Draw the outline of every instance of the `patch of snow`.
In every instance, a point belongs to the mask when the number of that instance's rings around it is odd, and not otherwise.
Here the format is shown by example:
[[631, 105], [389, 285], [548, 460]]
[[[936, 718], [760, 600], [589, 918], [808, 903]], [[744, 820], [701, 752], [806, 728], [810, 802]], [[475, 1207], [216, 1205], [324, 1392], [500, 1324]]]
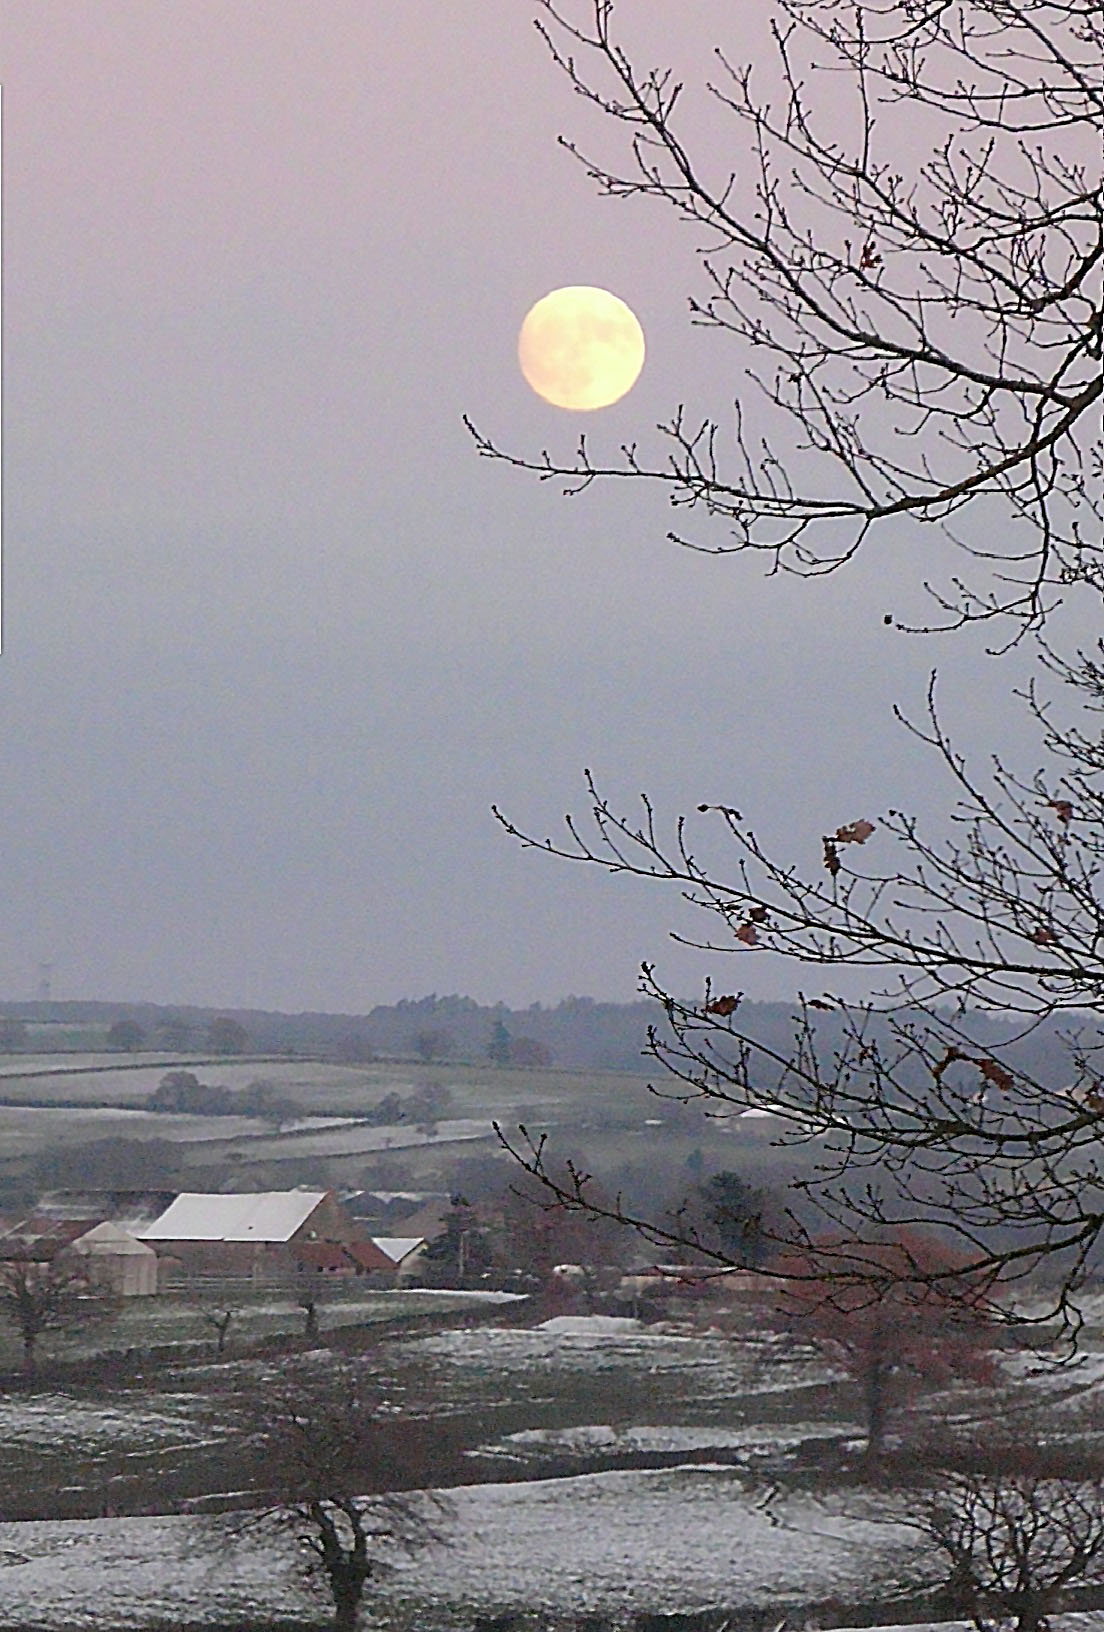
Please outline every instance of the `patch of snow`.
[[584, 1317], [583, 1329], [564, 1328], [558, 1321], [576, 1317], [560, 1317], [555, 1321], [534, 1328], [496, 1327], [446, 1331], [406, 1340], [406, 1344], [449, 1365], [499, 1375], [560, 1370], [586, 1374], [645, 1373], [650, 1376], [692, 1376], [696, 1397], [732, 1398], [736, 1393], [755, 1394], [790, 1393], [841, 1380], [846, 1374], [815, 1354], [776, 1355], [765, 1345], [674, 1333], [625, 1320], [620, 1330], [592, 1326], [592, 1317]]
[[878, 1522], [848, 1509], [841, 1499], [783, 1498], [765, 1505], [762, 1492], [728, 1467], [696, 1466], [663, 1470], [593, 1474], [564, 1479], [466, 1487], [450, 1493], [455, 1509], [449, 1532], [455, 1545], [428, 1548], [400, 1569], [382, 1593], [383, 1600], [430, 1605], [435, 1609], [504, 1610], [693, 1612], [743, 1603], [771, 1606], [783, 1595], [869, 1594], [872, 1585], [893, 1583], [922, 1556], [914, 1534], [898, 1524]]
[[538, 1330], [565, 1335], [603, 1337], [643, 1331], [642, 1323], [637, 1319], [628, 1317], [590, 1315], [586, 1316], [575, 1316], [565, 1315], [552, 1318], [540, 1324]]
[[0, 1441], [8, 1445], [45, 1446], [55, 1450], [70, 1444], [96, 1450], [123, 1442], [174, 1441], [179, 1444], [204, 1443], [204, 1436], [192, 1418], [193, 1397], [157, 1396], [157, 1404], [95, 1403], [61, 1394], [37, 1394], [30, 1398], [0, 1398]]
[[724, 1449], [764, 1451], [789, 1448], [814, 1438], [845, 1438], [845, 1430], [839, 1422], [817, 1421], [780, 1424], [756, 1424], [728, 1427], [721, 1425], [586, 1425], [555, 1429], [530, 1429], [513, 1433], [475, 1453], [482, 1455], [517, 1452], [549, 1452], [580, 1456], [599, 1454], [663, 1454]]
[[481, 1301], [491, 1303], [506, 1303], [527, 1301], [529, 1294], [494, 1290], [470, 1289], [439, 1289], [420, 1287], [408, 1287], [395, 1289], [386, 1289], [380, 1296], [395, 1296], [400, 1298], [417, 1297], [466, 1301]]

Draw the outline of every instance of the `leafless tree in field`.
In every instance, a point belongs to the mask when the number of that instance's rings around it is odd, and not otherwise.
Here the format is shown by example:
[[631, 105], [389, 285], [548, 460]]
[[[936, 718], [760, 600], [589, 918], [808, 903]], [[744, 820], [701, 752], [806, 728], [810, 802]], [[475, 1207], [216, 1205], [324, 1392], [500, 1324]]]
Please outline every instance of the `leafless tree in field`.
[[922, 1498], [912, 1522], [942, 1555], [949, 1569], [947, 1585], [955, 1613], [967, 1613], [980, 1632], [1010, 1625], [1017, 1632], [1047, 1632], [1051, 1614], [1073, 1605], [1072, 1590], [1104, 1583], [1104, 1480], [1037, 1466], [1022, 1449], [1009, 1467], [942, 1472], [937, 1486]]
[[967, 577], [933, 585], [933, 626], [1009, 617], [1013, 631], [1038, 624], [1062, 587], [1077, 583], [1104, 591], [1097, 414], [1101, 391], [1101, 72], [1104, 20], [1095, 0], [768, 0], [774, 62], [742, 63], [738, 40], [716, 46], [705, 88], [709, 104], [728, 119], [729, 147], [695, 137], [691, 93], [667, 70], [638, 63], [611, 0], [571, 5], [542, 0], [538, 27], [574, 92], [604, 116], [614, 155], [602, 158], [564, 141], [601, 192], [614, 198], [646, 197], [678, 215], [696, 234], [700, 291], [689, 300], [691, 319], [729, 344], [735, 385], [731, 417], [679, 407], [651, 438], [599, 459], [584, 435], [572, 456], [507, 450], [468, 422], [480, 453], [580, 490], [601, 478], [656, 484], [677, 508], [700, 512], [721, 526], [671, 538], [705, 552], [762, 551], [772, 569], [817, 576], [851, 561], [889, 531], [925, 548], [936, 526], [972, 561]]
[[410, 1456], [400, 1468], [387, 1452], [383, 1429], [389, 1414], [355, 1366], [332, 1366], [323, 1373], [286, 1382], [270, 1379], [259, 1387], [245, 1410], [251, 1440], [268, 1492], [266, 1507], [253, 1521], [291, 1529], [304, 1553], [308, 1578], [321, 1584], [333, 1603], [335, 1632], [354, 1632], [365, 1593], [397, 1555], [441, 1539], [441, 1523], [448, 1510], [442, 1499], [407, 1487], [432, 1468], [422, 1457], [415, 1430], [411, 1429]]
[[0, 1319], [17, 1333], [23, 1349], [23, 1372], [28, 1381], [33, 1381], [37, 1372], [38, 1341], [48, 1332], [78, 1329], [95, 1318], [104, 1319], [114, 1312], [115, 1302], [90, 1282], [86, 1267], [63, 1255], [54, 1260], [42, 1261], [27, 1253], [0, 1261]]
[[228, 1339], [229, 1329], [238, 1310], [232, 1307], [204, 1310], [202, 1317], [205, 1325], [213, 1329], [216, 1335], [216, 1354], [220, 1358], [224, 1355]]

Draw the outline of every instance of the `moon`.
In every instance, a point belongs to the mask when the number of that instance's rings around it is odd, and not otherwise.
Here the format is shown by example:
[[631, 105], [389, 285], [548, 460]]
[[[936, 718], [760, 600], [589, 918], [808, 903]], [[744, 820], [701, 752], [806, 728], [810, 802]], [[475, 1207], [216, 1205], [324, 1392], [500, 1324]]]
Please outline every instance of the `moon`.
[[519, 334], [518, 356], [522, 374], [535, 393], [556, 407], [579, 411], [590, 411], [614, 404], [634, 386], [646, 359], [642, 326], [628, 305], [607, 290], [589, 286], [567, 286], [554, 290], [535, 303], [526, 315]]

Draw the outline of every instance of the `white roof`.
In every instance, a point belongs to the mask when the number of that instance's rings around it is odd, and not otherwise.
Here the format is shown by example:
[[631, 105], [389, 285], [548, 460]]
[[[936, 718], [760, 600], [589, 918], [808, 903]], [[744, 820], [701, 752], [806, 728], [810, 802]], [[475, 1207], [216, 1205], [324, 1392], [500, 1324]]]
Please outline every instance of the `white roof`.
[[418, 1248], [424, 1244], [426, 1237], [404, 1238], [378, 1238], [372, 1238], [374, 1244], [388, 1257], [395, 1263], [399, 1263]]
[[132, 1234], [108, 1220], [94, 1226], [70, 1243], [73, 1249], [84, 1254], [136, 1255], [154, 1256], [153, 1249], [147, 1246]]
[[139, 1239], [149, 1241], [244, 1242], [282, 1243], [289, 1240], [325, 1198], [328, 1192], [296, 1191], [231, 1194], [182, 1193], [155, 1221], [135, 1231]]

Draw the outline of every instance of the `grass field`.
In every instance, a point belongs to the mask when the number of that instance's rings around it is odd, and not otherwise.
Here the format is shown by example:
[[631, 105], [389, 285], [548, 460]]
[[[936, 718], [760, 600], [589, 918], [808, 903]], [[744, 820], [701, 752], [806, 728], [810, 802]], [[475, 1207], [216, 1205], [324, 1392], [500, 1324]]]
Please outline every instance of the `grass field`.
[[[401, 1160], [412, 1184], [446, 1188], [453, 1163], [474, 1152], [498, 1150], [491, 1126], [496, 1119], [511, 1131], [523, 1122], [533, 1133], [549, 1132], [552, 1149], [579, 1155], [600, 1175], [648, 1167], [660, 1152], [667, 1166], [687, 1163], [705, 1145], [723, 1165], [753, 1162], [761, 1182], [790, 1174], [804, 1158], [770, 1149], [775, 1130], [769, 1120], [710, 1120], [653, 1097], [642, 1074], [389, 1062], [361, 1066], [267, 1058], [201, 1061], [194, 1057], [94, 1055], [9, 1056], [0, 1062], [0, 1171], [15, 1171], [38, 1153], [110, 1138], [168, 1140], [181, 1147], [181, 1183], [196, 1188], [361, 1185]], [[449, 1107], [431, 1138], [405, 1120], [386, 1127], [360, 1124], [273, 1127], [252, 1118], [168, 1115], [139, 1109], [169, 1069], [190, 1068], [204, 1082], [240, 1091], [260, 1079], [303, 1108], [305, 1117], [358, 1118], [391, 1093], [404, 1098], [431, 1083], [449, 1090]]]

